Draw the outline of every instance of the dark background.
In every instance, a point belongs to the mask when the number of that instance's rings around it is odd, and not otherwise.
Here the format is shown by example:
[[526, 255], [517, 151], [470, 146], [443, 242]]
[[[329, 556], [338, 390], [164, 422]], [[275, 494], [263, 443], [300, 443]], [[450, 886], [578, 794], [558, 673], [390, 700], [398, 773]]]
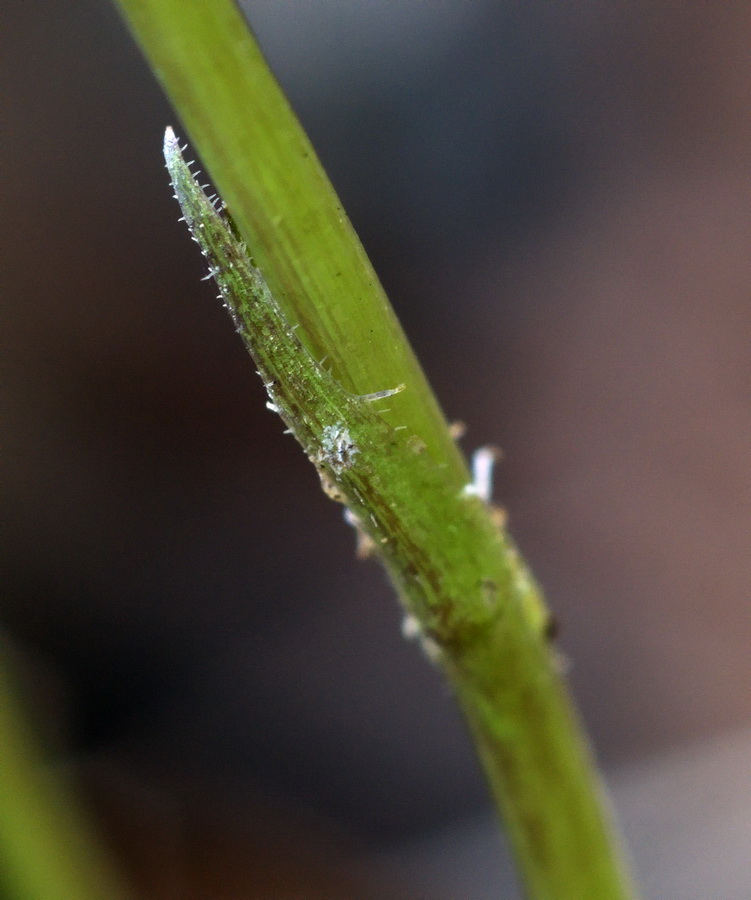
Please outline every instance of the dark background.
[[[465, 448], [493, 442], [504, 449], [495, 491], [562, 624], [561, 647], [573, 662], [571, 681], [605, 766], [641, 759], [748, 722], [751, 624], [749, 542], [749, 388], [751, 7], [745, 2], [593, 2], [258, 3], [246, 7], [266, 51], [323, 160], [450, 417], [469, 424]], [[484, 785], [450, 698], [430, 665], [400, 637], [398, 608], [379, 568], [353, 559], [353, 539], [337, 508], [321, 495], [314, 472], [265, 407], [261, 385], [212, 289], [201, 282], [201, 260], [180, 224], [160, 154], [163, 127], [177, 122], [111, 4], [97, 0], [62, 2], [5, 3], [2, 12], [2, 415], [3, 627], [28, 662], [41, 717], [67, 755], [84, 763], [89, 789], [108, 822], [142, 790], [166, 805], [198, 796], [222, 818], [227, 808], [304, 810], [369, 846], [389, 844], [467, 816], [487, 804]]]

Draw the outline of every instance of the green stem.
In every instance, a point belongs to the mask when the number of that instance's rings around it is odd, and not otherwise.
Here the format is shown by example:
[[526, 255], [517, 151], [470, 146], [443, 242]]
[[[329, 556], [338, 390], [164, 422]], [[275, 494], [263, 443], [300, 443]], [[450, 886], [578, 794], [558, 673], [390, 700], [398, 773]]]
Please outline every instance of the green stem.
[[21, 900], [122, 900], [126, 896], [75, 799], [70, 785], [42, 756], [38, 743], [18, 703], [16, 687], [6, 660], [7, 643], [0, 639], [0, 896]]
[[318, 469], [328, 494], [348, 505], [354, 521], [381, 556], [399, 592], [413, 630], [446, 673], [465, 712], [507, 828], [529, 897], [535, 900], [625, 900], [633, 895], [613, 836], [595, 767], [547, 642], [547, 615], [538, 587], [493, 512], [473, 490], [466, 467], [422, 373], [332, 189], [234, 3], [227, 0], [119, 0], [125, 16], [185, 124], [232, 215], [234, 226], [217, 213], [194, 181], [171, 134], [164, 143], [168, 165], [184, 213], [279, 412]]

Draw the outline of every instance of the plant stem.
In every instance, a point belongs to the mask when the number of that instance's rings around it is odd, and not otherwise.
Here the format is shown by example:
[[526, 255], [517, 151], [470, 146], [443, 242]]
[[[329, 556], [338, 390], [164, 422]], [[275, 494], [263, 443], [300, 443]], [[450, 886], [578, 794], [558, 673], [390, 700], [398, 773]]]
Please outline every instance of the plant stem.
[[625, 900], [633, 895], [602, 798], [598, 776], [546, 638], [547, 614], [538, 588], [492, 509], [478, 496], [437, 404], [360, 245], [307, 140], [232, 0], [119, 0], [128, 22], [184, 123], [235, 221], [227, 224], [201, 192], [181, 158], [175, 139], [169, 133], [165, 145], [168, 166], [186, 219], [205, 254], [225, 300], [267, 386], [272, 401], [315, 464], [329, 495], [347, 504], [356, 524], [382, 556], [414, 628], [448, 677], [464, 710], [507, 828], [529, 898], [536, 900]]
[[75, 800], [71, 787], [42, 755], [37, 741], [20, 707], [7, 657], [8, 644], [0, 638], [0, 896], [20, 900], [121, 900], [129, 895], [121, 886], [86, 819]]

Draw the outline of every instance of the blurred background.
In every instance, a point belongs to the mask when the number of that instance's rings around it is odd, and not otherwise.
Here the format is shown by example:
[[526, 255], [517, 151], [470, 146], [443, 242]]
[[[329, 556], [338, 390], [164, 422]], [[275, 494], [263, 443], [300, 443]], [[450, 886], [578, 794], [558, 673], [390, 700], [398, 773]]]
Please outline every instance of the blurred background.
[[[164, 126], [179, 125], [110, 2], [4, 4], [0, 12], [2, 153], [2, 631], [25, 682], [27, 700], [59, 764], [71, 772], [101, 836], [137, 896], [160, 898], [462, 898], [515, 897], [510, 863], [499, 855], [487, 794], [462, 724], [436, 671], [400, 635], [400, 613], [379, 567], [354, 561], [353, 536], [320, 490], [315, 473], [266, 407], [262, 388], [178, 218], [160, 153]], [[587, 0], [580, 2], [255, 0], [243, 6], [367, 248], [450, 419], [467, 422], [466, 450], [488, 442], [504, 448], [495, 492], [559, 619], [573, 687], [615, 794], [648, 897], [745, 900], [751, 895], [751, 625], [749, 352], [751, 275], [751, 6], [746, 2]]]

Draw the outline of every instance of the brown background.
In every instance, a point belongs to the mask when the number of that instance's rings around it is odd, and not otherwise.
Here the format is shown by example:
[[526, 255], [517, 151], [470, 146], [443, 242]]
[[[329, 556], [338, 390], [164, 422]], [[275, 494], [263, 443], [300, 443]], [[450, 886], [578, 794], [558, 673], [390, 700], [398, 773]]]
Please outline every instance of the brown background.
[[[749, 391], [751, 9], [747, 3], [663, 2], [352, 4], [331, 3], [250, 4], [251, 18], [364, 241], [450, 417], [468, 422], [467, 449], [489, 441], [504, 447], [496, 492], [562, 623], [561, 646], [574, 662], [571, 678], [600, 754], [609, 766], [747, 723], [750, 710]], [[176, 121], [110, 4], [89, 0], [4, 5], [2, 17], [2, 428], [3, 624], [40, 674], [45, 716], [59, 717], [66, 750], [158, 792], [188, 788], [222, 807], [266, 794], [320, 815], [370, 844], [387, 843], [451, 821], [486, 804], [484, 787], [449, 697], [430, 666], [399, 635], [399, 612], [377, 567], [356, 563], [340, 510], [320, 496], [314, 474], [264, 405], [260, 384], [212, 290], [200, 282], [201, 262], [177, 219], [159, 152], [163, 126]]]

